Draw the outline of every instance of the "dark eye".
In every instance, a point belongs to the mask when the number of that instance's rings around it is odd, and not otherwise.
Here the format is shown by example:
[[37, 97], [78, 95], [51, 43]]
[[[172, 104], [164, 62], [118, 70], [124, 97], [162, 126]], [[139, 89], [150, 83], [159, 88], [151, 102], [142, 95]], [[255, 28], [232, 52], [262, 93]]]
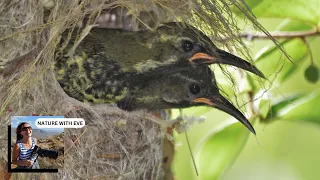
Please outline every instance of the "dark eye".
[[198, 94], [200, 91], [200, 87], [199, 86], [195, 84], [191, 84], [189, 87], [190, 92], [193, 94]]
[[187, 40], [186, 40], [182, 42], [182, 47], [183, 51], [188, 52], [190, 52], [193, 48], [193, 43]]

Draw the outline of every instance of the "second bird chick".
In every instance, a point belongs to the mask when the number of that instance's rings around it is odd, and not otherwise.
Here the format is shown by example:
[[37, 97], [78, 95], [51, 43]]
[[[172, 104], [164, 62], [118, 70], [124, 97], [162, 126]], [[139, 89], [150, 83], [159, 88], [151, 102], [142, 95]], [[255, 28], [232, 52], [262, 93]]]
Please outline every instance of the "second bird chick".
[[151, 79], [142, 81], [136, 81], [135, 85], [140, 88], [136, 88], [128, 93], [125, 98], [117, 103], [120, 108], [125, 110], [146, 109], [152, 110], [159, 109], [182, 108], [197, 106], [209, 106], [218, 109], [227, 113], [234, 117], [247, 127], [255, 135], [255, 130], [245, 116], [225, 98], [220, 93], [213, 73], [210, 68], [206, 66], [198, 67], [189, 66], [184, 69], [176, 73], [170, 74], [164, 74], [155, 79]]

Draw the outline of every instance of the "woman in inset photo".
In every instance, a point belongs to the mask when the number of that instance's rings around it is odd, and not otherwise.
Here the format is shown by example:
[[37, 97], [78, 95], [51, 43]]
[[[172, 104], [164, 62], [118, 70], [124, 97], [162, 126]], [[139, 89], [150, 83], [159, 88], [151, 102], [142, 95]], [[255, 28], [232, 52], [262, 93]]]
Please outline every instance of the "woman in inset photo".
[[32, 153], [34, 149], [37, 144], [37, 139], [32, 137], [32, 128], [30, 124], [26, 122], [21, 122], [17, 127], [16, 132], [17, 136], [17, 140], [14, 146], [13, 147], [12, 164], [18, 165], [19, 166], [15, 169], [40, 169], [38, 162], [36, 159], [32, 159]]

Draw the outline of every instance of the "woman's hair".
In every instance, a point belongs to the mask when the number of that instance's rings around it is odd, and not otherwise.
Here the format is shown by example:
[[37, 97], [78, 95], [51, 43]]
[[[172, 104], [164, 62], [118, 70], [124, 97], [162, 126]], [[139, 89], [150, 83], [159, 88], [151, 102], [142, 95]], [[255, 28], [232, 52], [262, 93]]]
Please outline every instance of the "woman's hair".
[[20, 134], [22, 130], [22, 126], [25, 124], [29, 124], [27, 122], [23, 122], [19, 124], [16, 129], [17, 139], [17, 141], [23, 138], [24, 137]]

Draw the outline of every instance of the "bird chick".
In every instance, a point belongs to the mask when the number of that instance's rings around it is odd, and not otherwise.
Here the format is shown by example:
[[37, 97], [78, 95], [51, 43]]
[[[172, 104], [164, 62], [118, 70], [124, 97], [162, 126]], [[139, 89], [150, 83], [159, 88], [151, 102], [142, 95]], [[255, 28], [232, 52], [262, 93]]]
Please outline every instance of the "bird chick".
[[[87, 101], [97, 103], [110, 103], [117, 102], [123, 99], [126, 95], [134, 87], [134, 82], [147, 80], [163, 74], [170, 74], [178, 72], [191, 64], [196, 65], [216, 63], [229, 64], [246, 70], [252, 72], [261, 77], [265, 76], [255, 67], [246, 61], [238, 57], [224, 51], [220, 50], [211, 42], [209, 38], [199, 31], [191, 26], [180, 23], [172, 22], [163, 25], [154, 31], [140, 31], [136, 32], [113, 29], [107, 29], [93, 28], [89, 33], [80, 43], [76, 42], [77, 36], [76, 29], [70, 35], [67, 33], [63, 35], [61, 44], [67, 45], [65, 49], [56, 52], [55, 74], [58, 81], [63, 89], [68, 95], [81, 101]], [[63, 40], [67, 40], [70, 36], [70, 41], [65, 44]], [[75, 50], [71, 54], [70, 48]]]
[[125, 98], [117, 103], [119, 108], [126, 110], [146, 109], [151, 110], [159, 109], [182, 108], [197, 106], [209, 106], [218, 109], [227, 113], [234, 117], [247, 127], [255, 135], [255, 130], [245, 116], [225, 98], [220, 93], [213, 73], [210, 68], [206, 66], [198, 67], [189, 66], [179, 72], [172, 74], [164, 74], [156, 79], [150, 79], [146, 81], [135, 82], [136, 88], [128, 93]]
[[[138, 31], [136, 32], [117, 29], [93, 28], [85, 38], [77, 46], [74, 54], [67, 54], [67, 52], [73, 45], [78, 36], [77, 30], [72, 31], [69, 43], [63, 52], [57, 54], [57, 58], [60, 63], [70, 63], [76, 56], [78, 61], [80, 61], [79, 56], [84, 62], [88, 58], [94, 59], [98, 56], [103, 58], [103, 63], [116, 64], [119, 68], [119, 73], [144, 73], [152, 71], [155, 72], [166, 72], [170, 73], [176, 71], [188, 64], [198, 65], [205, 64], [226, 64], [241, 68], [264, 78], [263, 73], [250, 63], [236, 56], [217, 48], [207, 36], [195, 28], [187, 24], [175, 22], [171, 22], [162, 25], [153, 31], [149, 30]], [[67, 39], [69, 33], [63, 34], [63, 40]], [[62, 69], [59, 65], [56, 69]]]

